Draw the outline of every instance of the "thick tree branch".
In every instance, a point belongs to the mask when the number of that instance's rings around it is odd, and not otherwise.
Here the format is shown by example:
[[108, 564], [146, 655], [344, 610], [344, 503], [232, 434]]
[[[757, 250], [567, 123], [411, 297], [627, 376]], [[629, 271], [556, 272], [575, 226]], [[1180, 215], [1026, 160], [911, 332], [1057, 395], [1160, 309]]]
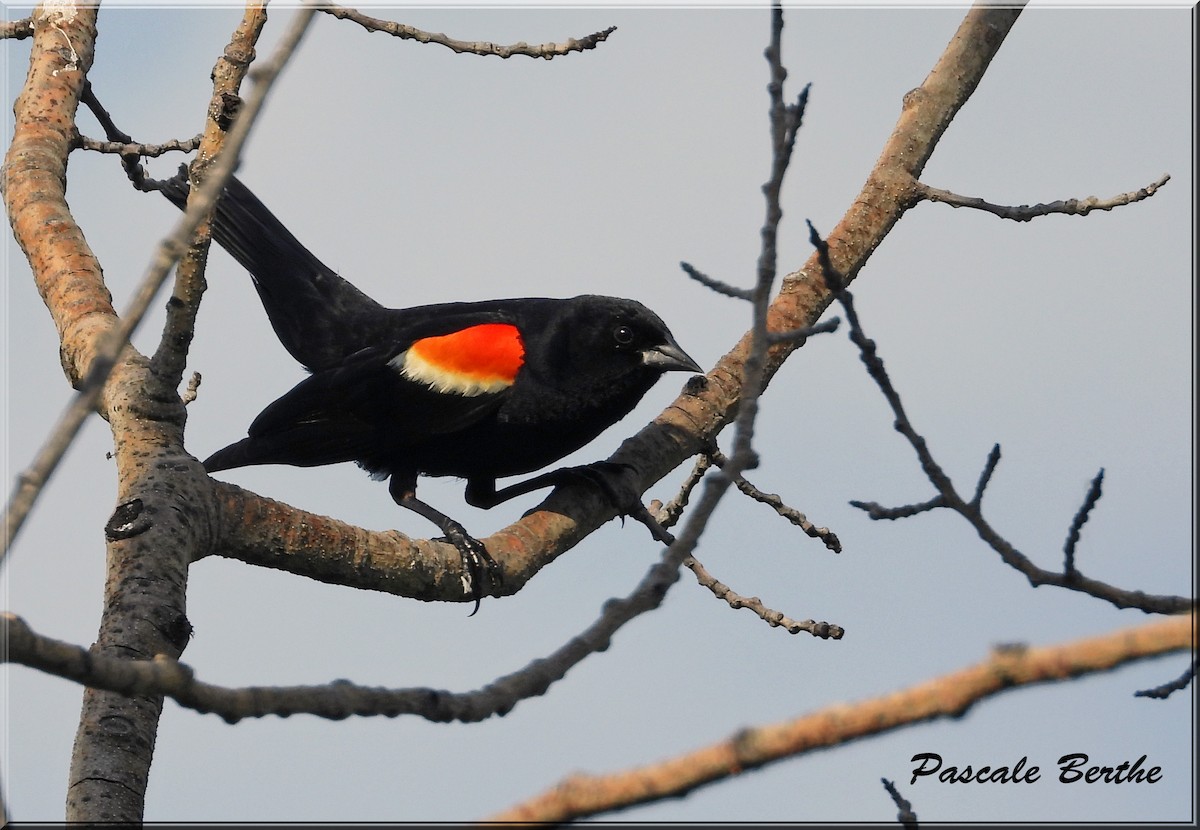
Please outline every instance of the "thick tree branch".
[[627, 622], [660, 606], [670, 585], [679, 579], [679, 561], [685, 554], [667, 551], [628, 596], [607, 601], [598, 620], [551, 654], [476, 691], [460, 693], [429, 689], [386, 689], [361, 687], [343, 680], [320, 686], [229, 689], [195, 681], [192, 670], [168, 654], [145, 655], [141, 660], [105, 656], [35, 633], [23, 620], [12, 614], [0, 614], [0, 662], [13, 662], [122, 695], [169, 696], [185, 707], [216, 713], [229, 722], [274, 714], [284, 716], [302, 712], [335, 719], [351, 716], [396, 716], [409, 713], [432, 720], [473, 722], [510, 711], [520, 700], [540, 695], [589, 655], [607, 649], [614, 634]]
[[647, 766], [608, 775], [573, 775], [548, 791], [488, 819], [499, 822], [566, 822], [669, 798], [678, 798], [696, 789], [766, 765], [916, 724], [944, 718], [959, 718], [978, 703], [1017, 688], [1076, 679], [1150, 658], [1192, 649], [1196, 637], [1195, 617], [1191, 615], [1166, 618], [1104, 635], [1051, 646], [996, 651], [979, 664], [883, 696], [850, 704], [840, 704], [787, 722], [745, 729], [719, 743]]
[[74, 117], [94, 52], [96, 9], [59, 4], [38, 8], [33, 16], [34, 32], [26, 82], [15, 103], [13, 133], [0, 182], [14, 236], [31, 264], [36, 285], [58, 330], [63, 370], [74, 386], [80, 384], [93, 363], [103, 335], [115, 325], [116, 317], [100, 266], [65, 204], [66, 160], [75, 138]]
[[[197, 552], [211, 547], [211, 483], [196, 460], [183, 451], [184, 406], [176, 390], [190, 335], [190, 316], [199, 297], [186, 273], [180, 275], [189, 299], [172, 298], [164, 341], [152, 362], [138, 355], [110, 375], [104, 386], [105, 409], [113, 429], [120, 501], [105, 529], [108, 551], [104, 609], [93, 655], [123, 658], [180, 655], [191, 633], [186, 614], [187, 565]], [[127, 695], [91, 688], [85, 692], [69, 777], [66, 819], [81, 822], [139, 822], [162, 702], [161, 695]], [[311, 20], [312, 9], [302, 9], [263, 69], [223, 144], [206, 184], [197, 189], [173, 236], [162, 243], [130, 309], [115, 328], [107, 348], [121, 348], [147, 308], [227, 179], [272, 83]], [[250, 7], [233, 41], [252, 41], [261, 27], [262, 6]]]

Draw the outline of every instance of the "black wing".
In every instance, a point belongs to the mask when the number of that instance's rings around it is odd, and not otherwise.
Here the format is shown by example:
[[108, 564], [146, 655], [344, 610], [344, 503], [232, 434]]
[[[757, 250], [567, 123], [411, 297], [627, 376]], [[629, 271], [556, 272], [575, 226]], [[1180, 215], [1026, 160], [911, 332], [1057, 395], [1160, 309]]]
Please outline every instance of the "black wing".
[[314, 466], [349, 461], [363, 462], [370, 470], [380, 466], [379, 458], [403, 459], [406, 449], [418, 447], [431, 439], [460, 431], [494, 414], [508, 395], [507, 389], [468, 395], [438, 390], [426, 383], [407, 378], [398, 367], [404, 348], [379, 346], [363, 349], [338, 366], [314, 373], [268, 406], [255, 418], [248, 431], [248, 437], [213, 454], [203, 463], [209, 472], [256, 464], [288, 464], [298, 466]]

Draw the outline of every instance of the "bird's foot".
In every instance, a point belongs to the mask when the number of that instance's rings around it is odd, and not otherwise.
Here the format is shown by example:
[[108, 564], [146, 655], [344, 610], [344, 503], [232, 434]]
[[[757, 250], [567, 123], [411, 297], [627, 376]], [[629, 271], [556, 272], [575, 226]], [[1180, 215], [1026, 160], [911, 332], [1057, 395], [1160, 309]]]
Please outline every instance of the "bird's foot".
[[502, 567], [488, 552], [482, 542], [469, 535], [461, 525], [452, 522], [445, 530], [446, 534], [445, 540], [451, 544], [459, 551], [463, 566], [462, 580], [464, 592], [470, 594], [474, 600], [475, 606], [470, 616], [474, 616], [479, 609], [485, 588], [484, 581], [485, 572], [489, 585], [496, 587], [502, 584], [503, 576]]
[[619, 513], [622, 518], [629, 516], [645, 525], [657, 541], [668, 545], [674, 543], [674, 538], [650, 513], [642, 501], [641, 495], [627, 474], [637, 471], [634, 465], [621, 462], [598, 461], [590, 464], [574, 467], [563, 468], [561, 472], [566, 476], [583, 480], [599, 488], [609, 502]]

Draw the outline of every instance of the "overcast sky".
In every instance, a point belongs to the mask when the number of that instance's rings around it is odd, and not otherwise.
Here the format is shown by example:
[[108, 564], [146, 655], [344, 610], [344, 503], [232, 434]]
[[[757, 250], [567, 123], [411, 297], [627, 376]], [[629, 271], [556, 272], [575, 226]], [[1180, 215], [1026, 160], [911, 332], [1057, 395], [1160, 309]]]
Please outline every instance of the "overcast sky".
[[[853, 284], [861, 314], [915, 422], [950, 475], [969, 490], [994, 442], [1005, 454], [984, 504], [989, 520], [1041, 566], [1057, 567], [1068, 525], [1098, 468], [1105, 468], [1104, 496], [1084, 530], [1078, 560], [1084, 573], [1126, 588], [1181, 595], [1193, 592], [1193, 11], [1174, 9], [1027, 9], [926, 168], [927, 184], [1015, 205], [1137, 190], [1169, 172], [1173, 180], [1151, 200], [1115, 211], [1013, 224], [984, 213], [925, 203], [903, 218]], [[234, 725], [166, 703], [147, 797], [146, 820], [446, 820], [482, 818], [550, 787], [571, 771], [612, 772], [674, 756], [754, 726], [889, 692], [982, 660], [995, 643], [1050, 644], [1139, 624], [1146, 615], [1052, 588], [1033, 589], [951, 514], [873, 525], [848, 501], [921, 502], [932, 492], [844, 333], [813, 339], [780, 370], [763, 402], [754, 481], [838, 533], [846, 550], [836, 557], [761, 506], [729, 498], [696, 554], [721, 581], [794, 617], [834, 621], [848, 631], [839, 643], [789, 635], [716, 600], [686, 573], [658, 612], [637, 619], [547, 693], [503, 717], [468, 726], [400, 719], [271, 718]], [[543, 43], [619, 27], [599, 49], [550, 61], [460, 56], [319, 15], [271, 98], [246, 152], [240, 176], [328, 264], [386, 306], [526, 295], [610, 294], [637, 298], [656, 310], [700, 365], [710, 368], [749, 325], [748, 309], [684, 279], [680, 259], [731, 283], [752, 282], [769, 160], [765, 9], [601, 9], [377, 9], [375, 13], [459, 39]], [[878, 780], [895, 779], [923, 821], [1194, 819], [1193, 691], [1155, 702], [1131, 694], [1179, 676], [1189, 659], [1178, 655], [1065, 685], [1019, 690], [985, 702], [959, 721], [920, 726], [787, 762], [617, 817], [632, 820], [893, 821], [897, 812]], [[183, 658], [204, 681], [235, 686], [329, 682], [471, 690], [552, 651], [592, 622], [607, 598], [625, 595], [661, 553], [640, 524], [611, 522], [543, 571], [518, 595], [469, 608], [357, 591], [211, 557], [191, 568], [187, 611], [196, 633]], [[903, 94], [921, 83], [961, 21], [963, 9], [789, 9], [783, 48], [790, 96], [813, 84], [783, 200], [782, 273], [808, 257], [804, 219], [828, 232], [852, 202], [899, 114]], [[104, 575], [103, 525], [115, 503], [108, 425], [93, 417], [45, 493], [0, 576], [3, 604], [44, 634], [86, 645], [96, 638]], [[145, 142], [191, 137], [202, 129], [212, 67], [241, 15], [240, 9], [103, 9], [92, 83], [120, 127]], [[200, 458], [240, 437], [257, 412], [303, 376], [272, 334], [244, 271], [214, 253], [189, 368], [205, 378], [188, 423], [188, 449]], [[0, 676], [4, 792], [14, 820], [61, 820], [81, 688], [20, 667]], [[25, 466], [71, 394], [58, 365], [56, 335], [20, 252], [6, 232], [1, 383], [6, 482]], [[122, 309], [177, 211], [160, 197], [132, 192], [113, 156], [71, 155], [68, 198]], [[263, 467], [220, 474], [260, 494], [367, 527], [428, 536], [427, 523], [395, 506], [384, 488], [350, 464], [308, 470]], [[1023, 756], [1046, 770], [1074, 751], [1109, 766], [1144, 755], [1164, 772], [1157, 785], [1063, 785], [1051, 773], [1026, 786], [909, 784], [914, 753], [937, 752], [956, 765], [1011, 765]], [[484, 538], [541, 499], [538, 494], [483, 512], [463, 504], [461, 482], [424, 481], [421, 494]], [[625, 421], [568, 461], [601, 459], [674, 398], [684, 378], [667, 376]], [[11, 103], [24, 77], [30, 42], [5, 42], [5, 93]], [[292, 14], [274, 7], [258, 54], [268, 54]], [[161, 328], [161, 313], [144, 324], [134, 343], [149, 352]], [[647, 493], [667, 500], [684, 475], [681, 469]], [[179, 156], [153, 162], [152, 175], [169, 175]]]

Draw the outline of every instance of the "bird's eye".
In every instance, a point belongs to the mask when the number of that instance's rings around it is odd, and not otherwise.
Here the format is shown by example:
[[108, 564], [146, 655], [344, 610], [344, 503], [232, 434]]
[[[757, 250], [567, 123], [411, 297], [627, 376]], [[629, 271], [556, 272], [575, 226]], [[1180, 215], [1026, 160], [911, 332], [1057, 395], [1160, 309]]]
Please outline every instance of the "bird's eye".
[[634, 339], [634, 332], [629, 326], [621, 325], [614, 329], [613, 334], [615, 342], [619, 345], [625, 346], [631, 344]]

